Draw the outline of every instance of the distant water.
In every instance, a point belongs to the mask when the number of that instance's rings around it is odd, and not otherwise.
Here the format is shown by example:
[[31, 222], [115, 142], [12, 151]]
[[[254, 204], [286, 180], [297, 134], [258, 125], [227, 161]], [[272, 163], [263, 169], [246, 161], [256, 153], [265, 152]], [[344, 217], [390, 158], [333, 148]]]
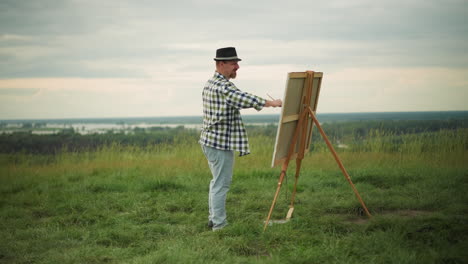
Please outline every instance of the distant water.
[[[81, 134], [100, 133], [106, 133], [109, 131], [118, 131], [129, 132], [136, 129], [140, 129], [156, 127], [177, 127], [182, 126], [186, 128], [200, 129], [202, 124], [202, 116], [177, 116], [175, 117], [146, 117], [124, 118], [85, 118], [63, 119], [35, 119], [13, 120], [6, 120], [0, 121], [0, 134], [11, 133], [18, 131], [30, 130], [33, 134], [54, 134], [67, 129], [72, 129], [76, 132]], [[317, 116], [321, 123], [382, 120], [446, 120], [461, 119], [468, 120], [468, 111], [445, 111], [443, 112], [397, 112], [363, 113], [318, 113]], [[277, 125], [279, 120], [280, 115], [243, 115], [243, 119], [246, 125]]]
[[[59, 119], [29, 119], [7, 120], [1, 120], [0, 123], [5, 124], [20, 124], [29, 123], [36, 124], [40, 123], [47, 124], [110, 124], [122, 126], [123, 125], [148, 124], [157, 124], [162, 125], [166, 124], [170, 126], [177, 125], [202, 124], [202, 116], [175, 116], [173, 117], [147, 117], [113, 118], [81, 118]], [[434, 111], [432, 112], [378, 112], [356, 113], [317, 113], [317, 117], [321, 123], [332, 122], [361, 121], [376, 120], [438, 120], [461, 119], [468, 119], [468, 111]], [[259, 114], [257, 115], [243, 115], [242, 117], [245, 123], [271, 123], [276, 124], [279, 119], [279, 115], [268, 114], [266, 115]]]

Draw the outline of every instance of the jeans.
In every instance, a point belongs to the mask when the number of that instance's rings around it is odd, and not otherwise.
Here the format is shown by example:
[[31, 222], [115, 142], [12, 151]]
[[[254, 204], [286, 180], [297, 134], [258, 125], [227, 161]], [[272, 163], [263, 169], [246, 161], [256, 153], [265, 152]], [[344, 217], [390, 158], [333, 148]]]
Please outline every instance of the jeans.
[[202, 145], [202, 149], [207, 159], [213, 177], [210, 183], [208, 205], [209, 203], [209, 221], [212, 221], [214, 230], [220, 229], [227, 225], [225, 203], [226, 205], [226, 197], [229, 190], [232, 179], [234, 163], [234, 151], [230, 150], [220, 150]]

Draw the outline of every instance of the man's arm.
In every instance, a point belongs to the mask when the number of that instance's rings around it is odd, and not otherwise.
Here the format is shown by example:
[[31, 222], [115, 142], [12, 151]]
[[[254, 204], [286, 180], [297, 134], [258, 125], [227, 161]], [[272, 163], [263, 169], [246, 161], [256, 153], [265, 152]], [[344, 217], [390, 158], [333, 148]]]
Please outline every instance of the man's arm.
[[280, 99], [274, 99], [276, 100], [271, 101], [273, 100], [266, 100], [265, 107], [281, 107], [282, 105], [282, 100]]
[[228, 84], [223, 91], [226, 97], [226, 102], [230, 105], [235, 107], [239, 109], [244, 108], [255, 108], [258, 112], [264, 107], [282, 107], [282, 100], [278, 99], [272, 100], [267, 100], [249, 93], [243, 92], [237, 88], [234, 84], [230, 83]]
[[234, 107], [238, 109], [253, 108], [259, 111], [265, 106], [266, 100], [262, 98], [246, 92], [243, 92], [237, 88], [234, 84], [230, 83], [224, 87], [223, 92], [225, 96], [227, 104]]

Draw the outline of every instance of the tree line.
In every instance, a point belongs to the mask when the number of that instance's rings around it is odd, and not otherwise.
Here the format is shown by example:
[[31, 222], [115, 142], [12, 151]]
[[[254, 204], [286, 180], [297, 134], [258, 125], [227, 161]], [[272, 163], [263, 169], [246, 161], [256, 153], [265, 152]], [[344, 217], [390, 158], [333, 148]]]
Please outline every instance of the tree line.
[[[0, 153], [54, 154], [64, 151], [90, 151], [114, 144], [125, 146], [147, 147], [162, 144], [180, 144], [198, 141], [199, 133], [198, 129], [188, 129], [181, 126], [174, 128], [142, 128], [134, 129], [132, 133], [116, 132], [110, 131], [104, 134], [90, 134], [84, 135], [77, 133], [72, 129], [66, 129], [57, 134], [41, 135], [34, 134], [30, 131], [26, 132], [17, 132], [9, 134], [0, 134]], [[322, 127], [333, 142], [344, 141], [360, 142], [364, 140], [377, 131], [383, 134], [391, 134], [395, 135], [414, 134], [429, 132], [435, 132], [443, 130], [456, 130], [462, 128], [468, 128], [468, 119], [454, 119], [452, 120], [392, 120], [370, 121], [337, 122], [323, 123]], [[277, 131], [277, 125], [257, 126], [247, 126], [247, 132], [249, 136], [265, 136], [275, 138]], [[320, 136], [315, 132], [311, 143], [322, 141]]]
[[103, 134], [87, 134], [85, 135], [77, 133], [72, 129], [65, 129], [56, 134], [52, 134], [42, 135], [34, 134], [30, 131], [26, 132], [17, 132], [9, 134], [0, 134], [0, 153], [16, 153], [47, 154], [56, 154], [63, 151], [92, 151], [107, 146], [115, 144], [126, 146], [144, 147], [161, 144], [172, 144], [194, 140], [197, 140], [198, 132], [193, 129], [186, 129], [181, 126], [176, 128], [154, 128], [146, 129], [142, 128], [134, 129], [133, 133], [127, 134], [123, 132], [119, 132], [109, 131]]

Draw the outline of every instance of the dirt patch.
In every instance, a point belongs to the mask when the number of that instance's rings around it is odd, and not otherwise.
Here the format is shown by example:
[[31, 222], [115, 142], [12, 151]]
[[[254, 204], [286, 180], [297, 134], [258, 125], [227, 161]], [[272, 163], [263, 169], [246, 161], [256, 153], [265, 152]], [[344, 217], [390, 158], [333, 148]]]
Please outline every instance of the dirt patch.
[[[432, 214], [433, 212], [429, 211], [417, 210], [413, 210], [409, 209], [407, 210], [383, 211], [381, 212], [373, 213], [373, 216], [392, 216], [405, 217], [412, 218], [422, 216], [427, 216]], [[367, 224], [370, 220], [371, 218], [364, 216], [362, 217], [356, 217], [346, 218], [345, 222], [362, 225], [363, 224]]]
[[357, 224], [361, 225], [366, 224], [369, 222], [370, 218], [366, 217], [364, 218], [351, 218], [346, 220], [346, 222], [353, 223], [353, 224]]
[[431, 214], [434, 213], [430, 211], [416, 210], [408, 209], [406, 210], [387, 211], [385, 211], [378, 214], [383, 215], [394, 215], [404, 217], [411, 217], [426, 216]]

